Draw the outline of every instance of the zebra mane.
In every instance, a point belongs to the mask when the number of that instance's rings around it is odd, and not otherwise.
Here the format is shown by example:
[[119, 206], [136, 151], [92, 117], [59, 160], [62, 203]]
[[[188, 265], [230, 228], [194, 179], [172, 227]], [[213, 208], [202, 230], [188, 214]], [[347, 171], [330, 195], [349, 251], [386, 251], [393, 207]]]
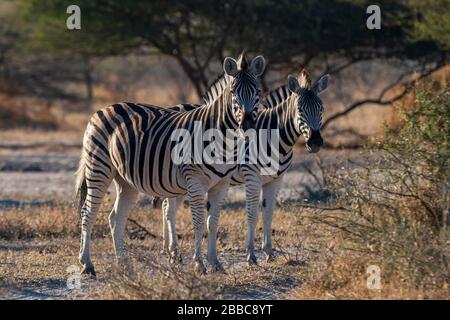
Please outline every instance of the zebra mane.
[[264, 106], [268, 108], [272, 108], [277, 106], [283, 102], [289, 97], [290, 97], [292, 93], [291, 92], [287, 87], [287, 85], [283, 85], [278, 88], [268, 92], [264, 98]]
[[212, 83], [203, 97], [202, 102], [203, 106], [211, 103], [215, 101], [217, 97], [223, 93], [223, 91], [227, 85], [227, 79], [224, 74], [222, 74], [217, 78]]

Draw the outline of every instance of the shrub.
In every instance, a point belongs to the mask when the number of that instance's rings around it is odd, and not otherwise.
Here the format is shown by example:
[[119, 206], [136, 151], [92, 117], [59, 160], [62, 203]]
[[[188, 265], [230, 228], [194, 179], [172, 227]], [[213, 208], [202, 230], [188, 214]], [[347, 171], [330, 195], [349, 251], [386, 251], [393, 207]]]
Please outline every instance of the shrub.
[[413, 106], [403, 106], [401, 114], [404, 120], [401, 128], [395, 131], [387, 129], [383, 138], [370, 144], [360, 159], [348, 162], [348, 166], [330, 175], [329, 179], [332, 189], [337, 195], [338, 207], [345, 209], [330, 214], [322, 212], [311, 217], [314, 222], [324, 224], [340, 231], [344, 242], [343, 247], [352, 252], [351, 256], [353, 260], [359, 260], [360, 264], [375, 264], [381, 267], [385, 283], [398, 283], [417, 290], [446, 287], [450, 278], [449, 268], [450, 242], [450, 234], [448, 228], [449, 196], [449, 151], [450, 123], [449, 84], [436, 92], [429, 86], [423, 86], [415, 89], [416, 100]]

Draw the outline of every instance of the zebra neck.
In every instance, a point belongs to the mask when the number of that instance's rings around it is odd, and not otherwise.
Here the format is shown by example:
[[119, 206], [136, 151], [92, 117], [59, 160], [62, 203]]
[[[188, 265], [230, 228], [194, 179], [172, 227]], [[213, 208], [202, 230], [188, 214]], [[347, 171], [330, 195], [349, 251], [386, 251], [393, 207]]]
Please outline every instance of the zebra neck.
[[203, 108], [207, 119], [205, 119], [208, 124], [207, 128], [216, 128], [224, 132], [228, 129], [238, 129], [239, 125], [234, 116], [232, 108], [232, 102], [230, 90], [231, 90], [231, 79], [224, 75], [216, 80], [205, 95], [203, 99]]
[[218, 123], [218, 128], [224, 133], [226, 133], [226, 130], [238, 130], [240, 127], [235, 117], [232, 105], [232, 101], [231, 94], [229, 89], [227, 89], [222, 99], [221, 103], [214, 108], [215, 111], [217, 111], [216, 120]]
[[[264, 116], [271, 118], [270, 123], [275, 124], [279, 131], [280, 141], [283, 151], [288, 152], [294, 146], [301, 134], [299, 126], [299, 116], [297, 106], [297, 101], [293, 94], [274, 107], [267, 109], [267, 115]], [[270, 127], [274, 127], [271, 124]]]

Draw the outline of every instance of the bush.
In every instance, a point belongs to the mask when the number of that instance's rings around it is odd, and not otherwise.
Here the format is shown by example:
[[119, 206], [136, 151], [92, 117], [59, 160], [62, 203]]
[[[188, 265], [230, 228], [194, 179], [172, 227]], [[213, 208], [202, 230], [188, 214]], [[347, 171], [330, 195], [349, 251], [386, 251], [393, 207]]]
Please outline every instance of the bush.
[[338, 207], [344, 209], [330, 214], [318, 214], [312, 216], [311, 220], [339, 230], [342, 235], [345, 249], [351, 251], [354, 258], [365, 264], [375, 264], [381, 267], [384, 282], [398, 283], [417, 290], [446, 287], [450, 278], [449, 270], [450, 234], [448, 228], [449, 196], [449, 152], [450, 123], [449, 84], [437, 92], [432, 90], [430, 86], [415, 89], [416, 100], [413, 106], [402, 106], [403, 127], [395, 131], [387, 129], [383, 138], [370, 144], [361, 159], [350, 161], [344, 169], [330, 175], [331, 188], [337, 195]]

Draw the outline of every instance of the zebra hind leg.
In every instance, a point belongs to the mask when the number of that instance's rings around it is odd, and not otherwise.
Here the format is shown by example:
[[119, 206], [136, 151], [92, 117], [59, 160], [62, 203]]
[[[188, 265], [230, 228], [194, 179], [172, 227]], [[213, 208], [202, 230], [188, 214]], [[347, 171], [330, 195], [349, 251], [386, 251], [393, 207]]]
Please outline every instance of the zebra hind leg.
[[281, 179], [278, 179], [263, 186], [262, 216], [263, 224], [263, 230], [262, 249], [266, 256], [266, 261], [271, 261], [274, 259], [274, 255], [272, 247], [272, 222], [273, 214], [275, 207], [276, 196], [281, 185]]
[[193, 259], [195, 264], [195, 268], [198, 273], [205, 275], [206, 273], [206, 268], [203, 261], [201, 250], [202, 241], [204, 230], [205, 219], [206, 191], [201, 182], [196, 179], [191, 178], [187, 180], [188, 184], [188, 191], [192, 216], [193, 225], [194, 229], [195, 243], [194, 254]]
[[169, 198], [164, 198], [162, 201], [161, 207], [162, 215], [162, 226], [163, 244], [163, 248], [161, 253], [164, 254], [169, 253], [169, 240], [168, 219], [168, 212], [170, 205], [169, 200], [170, 202]]
[[176, 228], [176, 214], [178, 209], [184, 198], [185, 197], [180, 196], [175, 198], [168, 198], [164, 199], [163, 206], [163, 245], [164, 251], [169, 253], [171, 263], [182, 263], [182, 258], [178, 251], [177, 239]]
[[261, 182], [258, 176], [249, 174], [246, 178], [245, 183], [246, 198], [247, 220], [248, 227], [247, 234], [247, 261], [249, 265], [257, 264], [257, 260], [256, 256], [254, 252], [254, 245], [255, 231], [258, 220], [258, 213], [260, 197], [261, 189]]
[[220, 208], [224, 197], [225, 197], [228, 187], [228, 183], [223, 183], [217, 186], [216, 186], [208, 191], [207, 209], [208, 211], [207, 225], [208, 235], [208, 246], [207, 259], [213, 270], [214, 271], [224, 272], [224, 269], [217, 256], [217, 233], [218, 225], [220, 214]]
[[79, 257], [79, 262], [83, 265], [82, 272], [84, 274], [88, 274], [95, 278], [96, 274], [95, 269], [90, 256], [90, 245], [92, 229], [103, 199], [109, 185], [112, 181], [94, 179], [90, 180], [86, 178], [87, 194], [81, 209], [81, 241]]
[[132, 209], [135, 205], [138, 197], [138, 192], [121, 178], [117, 177], [114, 180], [116, 188], [117, 193], [115, 203], [109, 217], [109, 222], [112, 235], [114, 249], [117, 262], [120, 262], [120, 259], [123, 258], [123, 240], [125, 229], [129, 214]]

